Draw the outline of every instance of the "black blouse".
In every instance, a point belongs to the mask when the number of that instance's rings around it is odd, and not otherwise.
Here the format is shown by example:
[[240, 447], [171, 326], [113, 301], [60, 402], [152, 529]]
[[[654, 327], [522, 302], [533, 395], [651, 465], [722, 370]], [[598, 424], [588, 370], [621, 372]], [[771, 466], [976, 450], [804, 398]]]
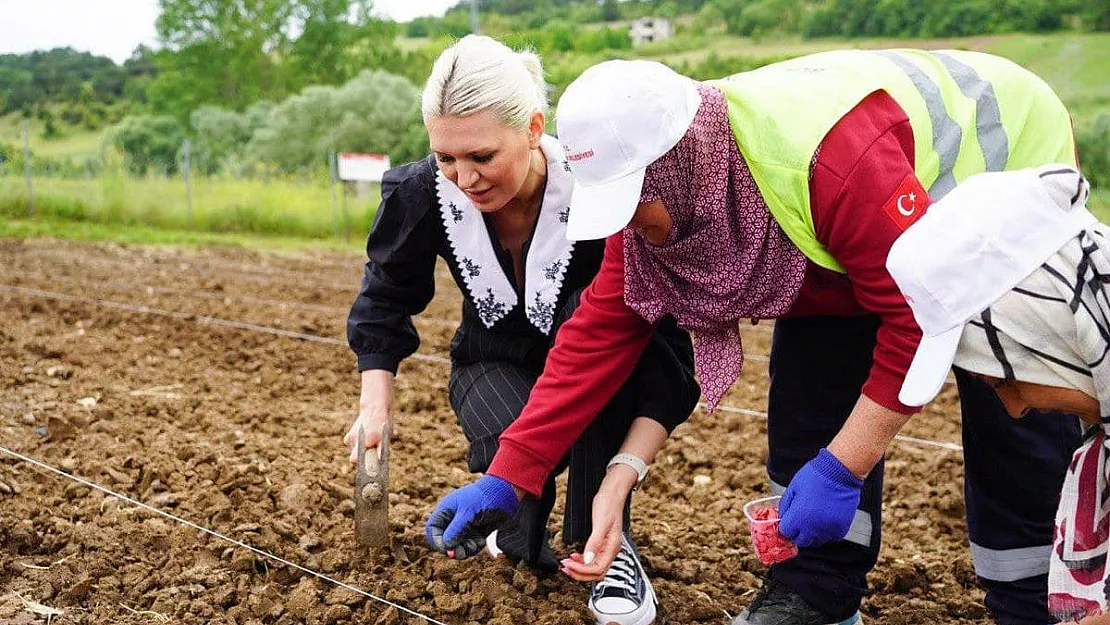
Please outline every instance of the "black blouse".
[[[382, 184], [382, 200], [366, 244], [368, 260], [359, 293], [352, 306], [347, 323], [348, 342], [358, 359], [358, 371], [384, 369], [395, 373], [400, 362], [418, 349], [420, 339], [410, 317], [423, 311], [434, 296], [436, 256], [444, 258], [463, 297], [462, 320], [451, 342], [450, 355], [458, 365], [490, 360], [507, 361], [540, 374], [555, 332], [544, 334], [530, 322], [525, 313], [525, 298], [514, 280], [518, 303], [490, 328], [481, 321], [474, 301], [465, 286], [459, 263], [448, 240], [436, 191], [437, 166], [432, 155], [425, 159], [394, 168], [385, 174]], [[604, 240], [576, 242], [554, 308], [562, 311], [569, 296], [587, 285], [598, 271], [604, 248]], [[502, 247], [487, 222], [487, 230], [503, 272], [508, 276], [515, 276], [511, 254]], [[531, 235], [521, 248], [526, 259], [532, 242]]]

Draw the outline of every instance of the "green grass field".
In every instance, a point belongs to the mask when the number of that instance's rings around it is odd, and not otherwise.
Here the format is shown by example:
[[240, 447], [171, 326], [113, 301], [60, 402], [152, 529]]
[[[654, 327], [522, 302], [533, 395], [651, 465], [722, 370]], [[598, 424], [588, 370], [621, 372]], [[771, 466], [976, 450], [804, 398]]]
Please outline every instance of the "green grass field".
[[[50, 139], [44, 139], [42, 135], [43, 123], [37, 119], [28, 119], [30, 145], [33, 153], [41, 156], [67, 158], [78, 160], [98, 157], [100, 150], [100, 141], [104, 130], [90, 130], [59, 123], [60, 136]], [[0, 143], [8, 143], [23, 148], [23, 116], [16, 112], [0, 117]]]
[[1110, 194], [1105, 189], [1101, 193], [1097, 192], [1093, 195], [1089, 203], [1089, 207], [1102, 223], [1110, 224]]
[[105, 241], [122, 244], [169, 246], [221, 246], [263, 250], [317, 250], [321, 249], [356, 252], [364, 246], [363, 239], [353, 240], [333, 239], [309, 239], [301, 237], [285, 237], [244, 233], [217, 233], [188, 231], [139, 225], [119, 224], [102, 224], [44, 217], [30, 218], [10, 218], [0, 219], [0, 238], [47, 238], [88, 241]]
[[[339, 210], [333, 212], [331, 192], [326, 182], [263, 181], [198, 178], [193, 181], [192, 208], [188, 209], [185, 185], [181, 179], [148, 178], [136, 179], [118, 175], [108, 175], [100, 178], [84, 180], [37, 178], [32, 181], [35, 217], [108, 225], [132, 225], [183, 231], [224, 233], [235, 232], [319, 240], [330, 239], [360, 239], [364, 237], [378, 199], [378, 189], [374, 187], [362, 198], [339, 196]], [[27, 194], [23, 177], [9, 175], [0, 179], [0, 215], [12, 218], [26, 218]]]

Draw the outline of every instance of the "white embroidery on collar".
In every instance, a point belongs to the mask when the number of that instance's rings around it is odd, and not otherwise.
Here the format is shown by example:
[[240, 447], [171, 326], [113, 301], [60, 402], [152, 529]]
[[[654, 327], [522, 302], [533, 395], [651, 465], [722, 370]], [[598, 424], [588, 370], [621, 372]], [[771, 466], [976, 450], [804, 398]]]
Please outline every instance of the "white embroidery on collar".
[[[538, 219], [525, 262], [525, 313], [530, 322], [544, 334], [550, 334], [554, 322], [555, 308], [575, 243], [566, 238], [566, 227], [573, 184], [573, 179], [560, 141], [544, 134], [540, 144], [547, 161], [547, 181]], [[468, 291], [482, 321], [487, 327], [491, 327], [511, 311], [519, 302], [515, 287], [499, 263], [482, 215], [457, 186], [437, 171], [437, 194], [446, 233]]]

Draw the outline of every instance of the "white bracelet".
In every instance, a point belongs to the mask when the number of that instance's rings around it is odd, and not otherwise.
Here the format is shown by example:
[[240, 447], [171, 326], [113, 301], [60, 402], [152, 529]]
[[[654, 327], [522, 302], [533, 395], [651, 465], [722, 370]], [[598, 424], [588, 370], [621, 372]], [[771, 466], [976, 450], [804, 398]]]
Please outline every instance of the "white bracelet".
[[634, 491], [643, 481], [648, 471], [648, 467], [645, 461], [636, 455], [628, 453], [619, 453], [612, 458], [607, 465], [606, 470], [610, 468], [615, 464], [623, 464], [632, 468], [637, 474], [637, 481], [633, 487]]

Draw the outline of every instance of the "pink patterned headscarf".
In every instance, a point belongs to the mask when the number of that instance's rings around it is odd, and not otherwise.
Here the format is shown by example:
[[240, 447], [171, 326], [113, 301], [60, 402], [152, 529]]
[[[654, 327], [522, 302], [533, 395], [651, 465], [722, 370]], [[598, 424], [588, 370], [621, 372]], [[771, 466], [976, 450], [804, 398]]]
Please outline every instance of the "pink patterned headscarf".
[[624, 297], [629, 306], [651, 322], [669, 314], [694, 335], [695, 366], [711, 412], [739, 375], [744, 361], [738, 325], [741, 319], [761, 319], [779, 317], [791, 307], [802, 285], [807, 260], [799, 249], [790, 241], [772, 217], [740, 152], [728, 121], [727, 103], [722, 92], [707, 85], [699, 85], [702, 102], [687, 132], [677, 145], [647, 168], [640, 201], [662, 200], [675, 225], [664, 243], [656, 247], [630, 228], [624, 231], [625, 276]]

